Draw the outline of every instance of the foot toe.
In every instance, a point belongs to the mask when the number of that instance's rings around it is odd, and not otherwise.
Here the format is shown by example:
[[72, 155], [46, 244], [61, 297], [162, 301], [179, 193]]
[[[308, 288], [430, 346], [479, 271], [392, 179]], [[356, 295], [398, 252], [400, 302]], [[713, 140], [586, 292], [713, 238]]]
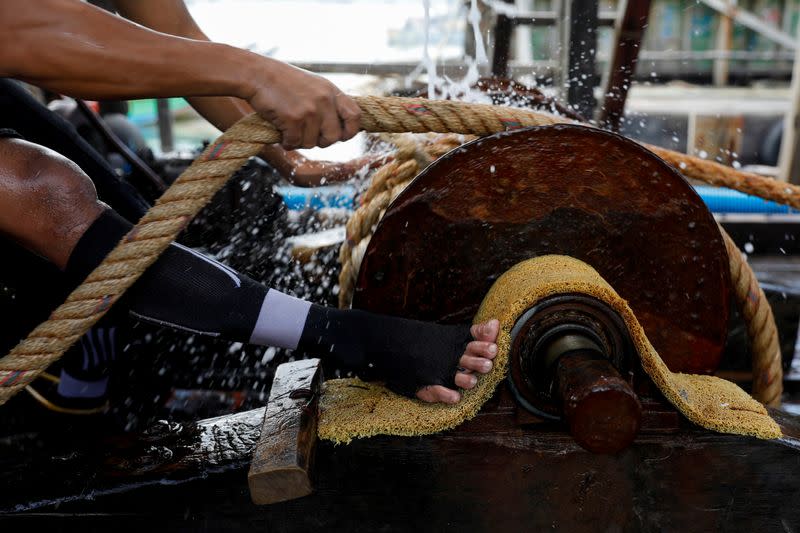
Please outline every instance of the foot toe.
[[456, 385], [464, 389], [471, 389], [475, 387], [477, 383], [477, 377], [472, 374], [464, 373], [460, 372], [456, 374], [455, 381]]
[[497, 345], [491, 342], [483, 341], [472, 341], [466, 346], [465, 355], [493, 359], [497, 353]]
[[492, 367], [492, 361], [483, 357], [477, 357], [465, 354], [460, 358], [459, 365], [463, 368], [484, 374], [490, 371]]
[[425, 386], [417, 392], [417, 398], [425, 402], [432, 403], [440, 403], [455, 404], [459, 402], [461, 398], [461, 396], [458, 392], [439, 385]]
[[497, 319], [493, 319], [486, 322], [476, 324], [471, 327], [470, 331], [474, 339], [480, 341], [484, 341], [492, 343], [496, 342], [499, 331], [499, 322]]

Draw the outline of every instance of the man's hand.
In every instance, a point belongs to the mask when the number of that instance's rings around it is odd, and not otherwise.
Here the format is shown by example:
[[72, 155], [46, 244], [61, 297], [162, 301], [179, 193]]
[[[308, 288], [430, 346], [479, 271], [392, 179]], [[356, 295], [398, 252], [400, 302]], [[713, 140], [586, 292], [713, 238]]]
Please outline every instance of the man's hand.
[[263, 57], [264, 64], [253, 64], [252, 93], [246, 100], [260, 115], [273, 124], [283, 135], [282, 145], [287, 149], [322, 147], [353, 137], [359, 131], [361, 111], [357, 104], [330, 82], [321, 77], [290, 65]]
[[[248, 86], [242, 96], [266, 119], [279, 128], [283, 135], [283, 145], [288, 148], [319, 146], [323, 147], [351, 137], [358, 131], [360, 110], [355, 103], [324, 78], [273, 60], [247, 53], [247, 60], [227, 63], [236, 67], [234, 74], [239, 82], [246, 81]], [[160, 32], [207, 42], [208, 38], [192, 17], [182, 0], [113, 0], [122, 15], [131, 20]], [[223, 132], [237, 121], [254, 110], [240, 100], [222, 96], [193, 98], [187, 94], [189, 102], [208, 120]], [[284, 175], [288, 173], [281, 165], [282, 152], [277, 151], [273, 154], [264, 154], [266, 159], [277, 166]], [[240, 96], [238, 91], [229, 96]]]

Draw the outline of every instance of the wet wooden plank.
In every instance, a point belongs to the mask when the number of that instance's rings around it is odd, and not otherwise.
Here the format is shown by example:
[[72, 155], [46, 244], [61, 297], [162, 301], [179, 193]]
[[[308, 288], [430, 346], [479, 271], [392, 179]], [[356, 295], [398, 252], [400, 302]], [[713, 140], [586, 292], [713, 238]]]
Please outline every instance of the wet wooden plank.
[[257, 504], [269, 504], [306, 496], [313, 490], [310, 474], [317, 437], [317, 401], [321, 376], [320, 359], [310, 359], [282, 364], [276, 371], [261, 431], [261, 437], [254, 452], [248, 476], [248, 482], [253, 502]]
[[621, 13], [615, 24], [614, 36], [612, 48], [612, 55], [607, 67], [603, 105], [599, 111], [598, 121], [605, 127], [615, 132], [619, 131], [620, 123], [624, 113], [626, 99], [636, 71], [642, 38], [648, 22], [651, 0], [627, 0], [619, 5]]
[[175, 485], [212, 476], [224, 471], [241, 469], [248, 465], [261, 432], [265, 407], [187, 424], [161, 421], [139, 434], [94, 434], [85, 426], [52, 426], [45, 431], [19, 434], [0, 438], [0, 512], [62, 505], [68, 502], [102, 497], [106, 495], [131, 491], [147, 491], [149, 487], [165, 484]]
[[[641, 434], [630, 448], [617, 455], [595, 455], [582, 450], [556, 424], [517, 427], [511, 412], [496, 413], [489, 407], [466, 426], [438, 435], [416, 438], [384, 437], [360, 440], [344, 447], [320, 442], [316, 457], [316, 491], [310, 496], [265, 507], [253, 506], [243, 480], [244, 468], [237, 468], [178, 486], [156, 485], [122, 493], [38, 508], [32, 513], [0, 514], [0, 528], [11, 531], [24, 527], [68, 525], [99, 529], [121, 524], [155, 531], [200, 524], [207, 529], [289, 532], [302, 531], [433, 531], [444, 530], [491, 531], [749, 531], [796, 530], [800, 525], [800, 493], [797, 489], [798, 450], [773, 442], [708, 432], [686, 425], [676, 434]], [[781, 425], [798, 424], [793, 416], [780, 414], [791, 420]]]

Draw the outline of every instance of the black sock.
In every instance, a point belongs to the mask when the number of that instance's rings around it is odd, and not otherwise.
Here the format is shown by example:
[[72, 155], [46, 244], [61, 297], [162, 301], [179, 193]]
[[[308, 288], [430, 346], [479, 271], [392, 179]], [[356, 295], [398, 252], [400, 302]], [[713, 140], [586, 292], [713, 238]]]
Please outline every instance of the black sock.
[[444, 325], [376, 314], [358, 310], [341, 310], [312, 305], [298, 346], [301, 350], [323, 357], [331, 357], [348, 368], [364, 372], [367, 378], [384, 378], [388, 387], [398, 393], [411, 397], [421, 388], [427, 385], [441, 385], [455, 389], [454, 380], [460, 358], [467, 344], [472, 339], [468, 325]]
[[[259, 315], [267, 290], [265, 286], [221, 264], [179, 244], [173, 243], [164, 252], [127, 292], [118, 305], [128, 310], [134, 317], [162, 325], [235, 341], [248, 342]], [[82, 282], [133, 226], [109, 208], [87, 230], [78, 242], [69, 259], [65, 273], [76, 283]]]
[[[471, 338], [468, 325], [448, 326], [374, 314], [357, 310], [340, 310], [314, 305], [273, 290], [221, 264], [174, 242], [127, 292], [117, 305], [139, 318], [174, 328], [239, 341], [301, 350], [325, 358], [332, 358], [346, 367], [358, 371], [367, 378], [383, 378], [391, 389], [412, 398], [418, 389], [427, 385], [441, 385], [452, 388], [459, 359]], [[67, 273], [78, 284], [95, 268], [132, 226], [113, 211], [107, 209], [81, 237], [68, 262]]]

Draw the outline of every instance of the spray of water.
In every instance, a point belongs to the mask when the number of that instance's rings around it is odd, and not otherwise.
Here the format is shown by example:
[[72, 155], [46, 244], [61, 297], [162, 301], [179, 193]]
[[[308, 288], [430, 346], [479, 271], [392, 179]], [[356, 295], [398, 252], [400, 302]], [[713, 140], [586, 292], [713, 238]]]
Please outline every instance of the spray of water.
[[475, 57], [467, 56], [466, 59], [468, 67], [465, 76], [460, 79], [453, 79], [445, 75], [438, 76], [436, 63], [430, 54], [430, 33], [431, 22], [430, 11], [431, 5], [430, 0], [423, 0], [424, 16], [424, 44], [422, 61], [405, 79], [407, 88], [424, 71], [427, 78], [427, 93], [429, 98], [454, 99], [477, 102], [488, 102], [486, 95], [472, 88], [479, 79], [480, 75], [480, 68], [488, 64], [488, 60], [485, 43], [480, 30], [481, 15], [478, 6], [478, 0], [471, 0], [470, 6], [467, 18], [475, 41]]

